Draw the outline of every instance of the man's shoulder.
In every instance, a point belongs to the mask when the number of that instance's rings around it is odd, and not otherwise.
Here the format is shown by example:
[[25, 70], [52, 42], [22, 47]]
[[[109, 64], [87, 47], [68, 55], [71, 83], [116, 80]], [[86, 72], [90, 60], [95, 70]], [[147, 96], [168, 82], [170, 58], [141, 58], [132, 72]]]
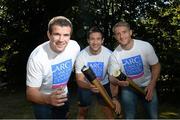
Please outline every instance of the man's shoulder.
[[102, 46], [103, 51], [108, 53], [112, 53], [112, 51], [108, 48], [104, 46]]
[[114, 50], [112, 53], [113, 54], [115, 54], [121, 51], [122, 51], [122, 49], [120, 45], [118, 45]]
[[31, 58], [35, 58], [39, 56], [42, 56], [43, 54], [46, 50], [44, 49], [47, 49], [49, 41], [45, 42], [39, 45], [31, 52], [30, 56]]
[[86, 47], [80, 51], [79, 56], [89, 55], [88, 54], [89, 50], [89, 46]]
[[134, 41], [136, 44], [140, 44], [143, 45], [141, 44], [145, 45], [149, 45], [150, 43], [146, 41], [138, 39], [134, 39]]
[[63, 52], [73, 53], [71, 52], [75, 53], [79, 53], [80, 51], [80, 47], [78, 43], [76, 42], [78, 41], [72, 40], [71, 39], [66, 47], [65, 51]]
[[79, 46], [78, 42], [74, 40], [69, 40], [70, 45], [71, 44], [74, 44]]

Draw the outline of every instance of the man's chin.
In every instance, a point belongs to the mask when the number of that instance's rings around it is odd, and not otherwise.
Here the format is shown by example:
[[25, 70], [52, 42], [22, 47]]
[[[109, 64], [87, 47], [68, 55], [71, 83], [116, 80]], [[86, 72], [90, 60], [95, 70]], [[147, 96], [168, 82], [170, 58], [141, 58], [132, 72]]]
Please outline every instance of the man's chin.
[[65, 48], [58, 48], [57, 47], [56, 52], [59, 53], [63, 52]]
[[91, 50], [95, 51], [99, 51], [101, 49], [99, 48], [94, 48]]

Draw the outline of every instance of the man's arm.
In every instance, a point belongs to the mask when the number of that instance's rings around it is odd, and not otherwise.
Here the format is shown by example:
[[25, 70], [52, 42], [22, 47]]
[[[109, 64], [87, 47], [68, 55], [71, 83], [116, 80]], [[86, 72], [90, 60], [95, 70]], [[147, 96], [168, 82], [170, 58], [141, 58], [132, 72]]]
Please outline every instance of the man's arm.
[[119, 84], [118, 83], [119, 80], [114, 77], [115, 76], [109, 75], [109, 79], [111, 84], [115, 86]]
[[82, 88], [89, 89], [92, 91], [97, 93], [98, 92], [99, 92], [97, 87], [96, 87], [92, 84], [85, 80], [85, 76], [81, 73], [76, 73], [76, 79], [78, 86]]
[[111, 84], [115, 85], [119, 85], [120, 87], [124, 87], [129, 85], [129, 82], [127, 81], [119, 80], [113, 76], [111, 75], [110, 74], [109, 79]]
[[31, 87], [27, 86], [26, 90], [26, 94], [27, 100], [28, 100], [35, 103], [40, 104], [49, 104], [55, 106], [60, 106], [64, 105], [64, 102], [67, 101], [67, 95], [60, 95], [63, 94], [64, 91], [58, 90], [55, 91], [48, 95], [44, 94], [40, 92], [38, 87]]
[[[118, 96], [119, 88], [118, 84], [114, 84], [110, 82], [110, 88], [112, 96], [112, 102], [113, 102], [115, 106], [115, 110], [116, 114], [120, 114], [121, 112], [121, 106], [118, 98], [120, 98]], [[110, 78], [109, 77], [109, 79], [110, 79]]]
[[151, 69], [152, 75], [150, 84], [155, 84], [156, 86], [156, 83], [159, 77], [160, 73], [160, 63], [158, 63], [156, 64], [151, 66]]
[[113, 98], [119, 99], [117, 98], [118, 96], [118, 91], [119, 93], [118, 89], [119, 91], [119, 86], [117, 85], [115, 85], [111, 83], [110, 84], [111, 91], [112, 97]]
[[147, 89], [145, 89], [147, 93], [146, 98], [148, 101], [152, 100], [153, 92], [154, 89], [156, 85], [156, 83], [159, 77], [160, 73], [160, 63], [158, 63], [156, 64], [151, 66], [151, 71], [152, 75], [151, 76], [151, 80], [149, 84], [146, 88]]
[[90, 89], [90, 85], [89, 84], [85, 79], [84, 75], [81, 73], [76, 73], [76, 80], [79, 87], [87, 89]]

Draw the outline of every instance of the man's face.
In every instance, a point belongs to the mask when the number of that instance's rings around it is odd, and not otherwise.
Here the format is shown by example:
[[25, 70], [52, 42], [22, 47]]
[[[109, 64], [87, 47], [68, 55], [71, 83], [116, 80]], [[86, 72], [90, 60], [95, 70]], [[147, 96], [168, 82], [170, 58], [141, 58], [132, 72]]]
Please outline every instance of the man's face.
[[95, 54], [99, 53], [101, 50], [101, 46], [103, 42], [102, 34], [99, 32], [94, 32], [90, 34], [89, 37], [88, 42], [90, 47], [90, 51]]
[[62, 26], [64, 27], [57, 25], [53, 25], [52, 28], [52, 33], [49, 33], [48, 31], [48, 37], [50, 41], [50, 46], [53, 51], [57, 53], [59, 53], [63, 51], [64, 51], [64, 50], [66, 47], [70, 39], [71, 35], [71, 27], [67, 26]]
[[130, 45], [128, 44], [130, 44], [132, 40], [131, 36], [132, 34], [132, 30], [131, 30], [125, 26], [120, 26], [116, 28], [115, 29], [115, 33], [114, 31], [115, 35], [115, 38], [119, 43], [122, 47], [126, 47]]

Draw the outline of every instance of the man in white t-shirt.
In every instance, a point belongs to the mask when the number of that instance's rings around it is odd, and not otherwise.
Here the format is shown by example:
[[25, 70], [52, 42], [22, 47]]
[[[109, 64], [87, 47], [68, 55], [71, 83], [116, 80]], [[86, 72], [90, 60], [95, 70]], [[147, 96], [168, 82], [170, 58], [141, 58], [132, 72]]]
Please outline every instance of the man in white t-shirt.
[[[101, 83], [109, 94], [111, 96], [110, 84], [109, 83], [107, 71], [108, 69], [108, 61], [110, 56], [112, 52], [108, 49], [106, 47], [102, 46], [104, 40], [103, 35], [103, 34], [99, 28], [97, 27], [92, 27], [89, 31], [87, 37], [88, 42], [89, 46], [88, 46], [81, 51], [76, 60], [75, 68], [76, 76], [76, 80], [78, 84], [79, 88], [78, 89], [78, 96], [79, 106], [78, 119], [83, 119], [86, 117], [88, 110], [88, 106], [91, 104], [92, 100], [92, 95], [93, 93], [97, 93], [97, 99], [99, 103], [102, 107], [102, 110], [107, 118], [114, 118], [113, 115], [111, 108], [109, 107], [108, 106], [103, 99], [98, 93], [98, 88], [97, 88], [89, 82], [88, 81], [85, 77], [81, 71], [84, 65], [85, 66], [91, 67], [97, 78]], [[116, 112], [118, 112], [118, 106]]]
[[[158, 103], [156, 91], [155, 87], [160, 73], [160, 65], [157, 57], [152, 46], [147, 42], [139, 40], [133, 39], [131, 38], [132, 34], [132, 30], [130, 28], [129, 24], [126, 22], [118, 22], [113, 28], [114, 36], [117, 41], [118, 41], [119, 45], [113, 52], [110, 58], [110, 64], [108, 69], [111, 79], [111, 84], [117, 87], [112, 93], [113, 99], [118, 99], [118, 86], [122, 87], [121, 88], [120, 94], [122, 106], [124, 110], [125, 116], [125, 118], [130, 119], [134, 119], [135, 117], [137, 103], [137, 99], [140, 99], [144, 106], [147, 111], [148, 117], [148, 118], [157, 119], [158, 117], [158, 110], [157, 105]], [[119, 80], [114, 77], [113, 76], [113, 72], [117, 71], [115, 70], [120, 70], [128, 77], [140, 87], [141, 87], [145, 90], [146, 94], [146, 96], [144, 97], [138, 94], [134, 91], [128, 87], [128, 81], [123, 81]]]
[[58, 16], [51, 19], [48, 25], [48, 30], [47, 34], [49, 39], [49, 41], [43, 43], [34, 49], [29, 57], [27, 65], [27, 81], [26, 79], [27, 90], [26, 88], [27, 99], [32, 102], [34, 113], [36, 118], [39, 119], [66, 118], [69, 108], [68, 103], [68, 91], [67, 84], [71, 74], [75, 60], [77, 55], [80, 51], [80, 47], [76, 41], [70, 39], [72, 33], [73, 27], [69, 19], [62, 16]]

